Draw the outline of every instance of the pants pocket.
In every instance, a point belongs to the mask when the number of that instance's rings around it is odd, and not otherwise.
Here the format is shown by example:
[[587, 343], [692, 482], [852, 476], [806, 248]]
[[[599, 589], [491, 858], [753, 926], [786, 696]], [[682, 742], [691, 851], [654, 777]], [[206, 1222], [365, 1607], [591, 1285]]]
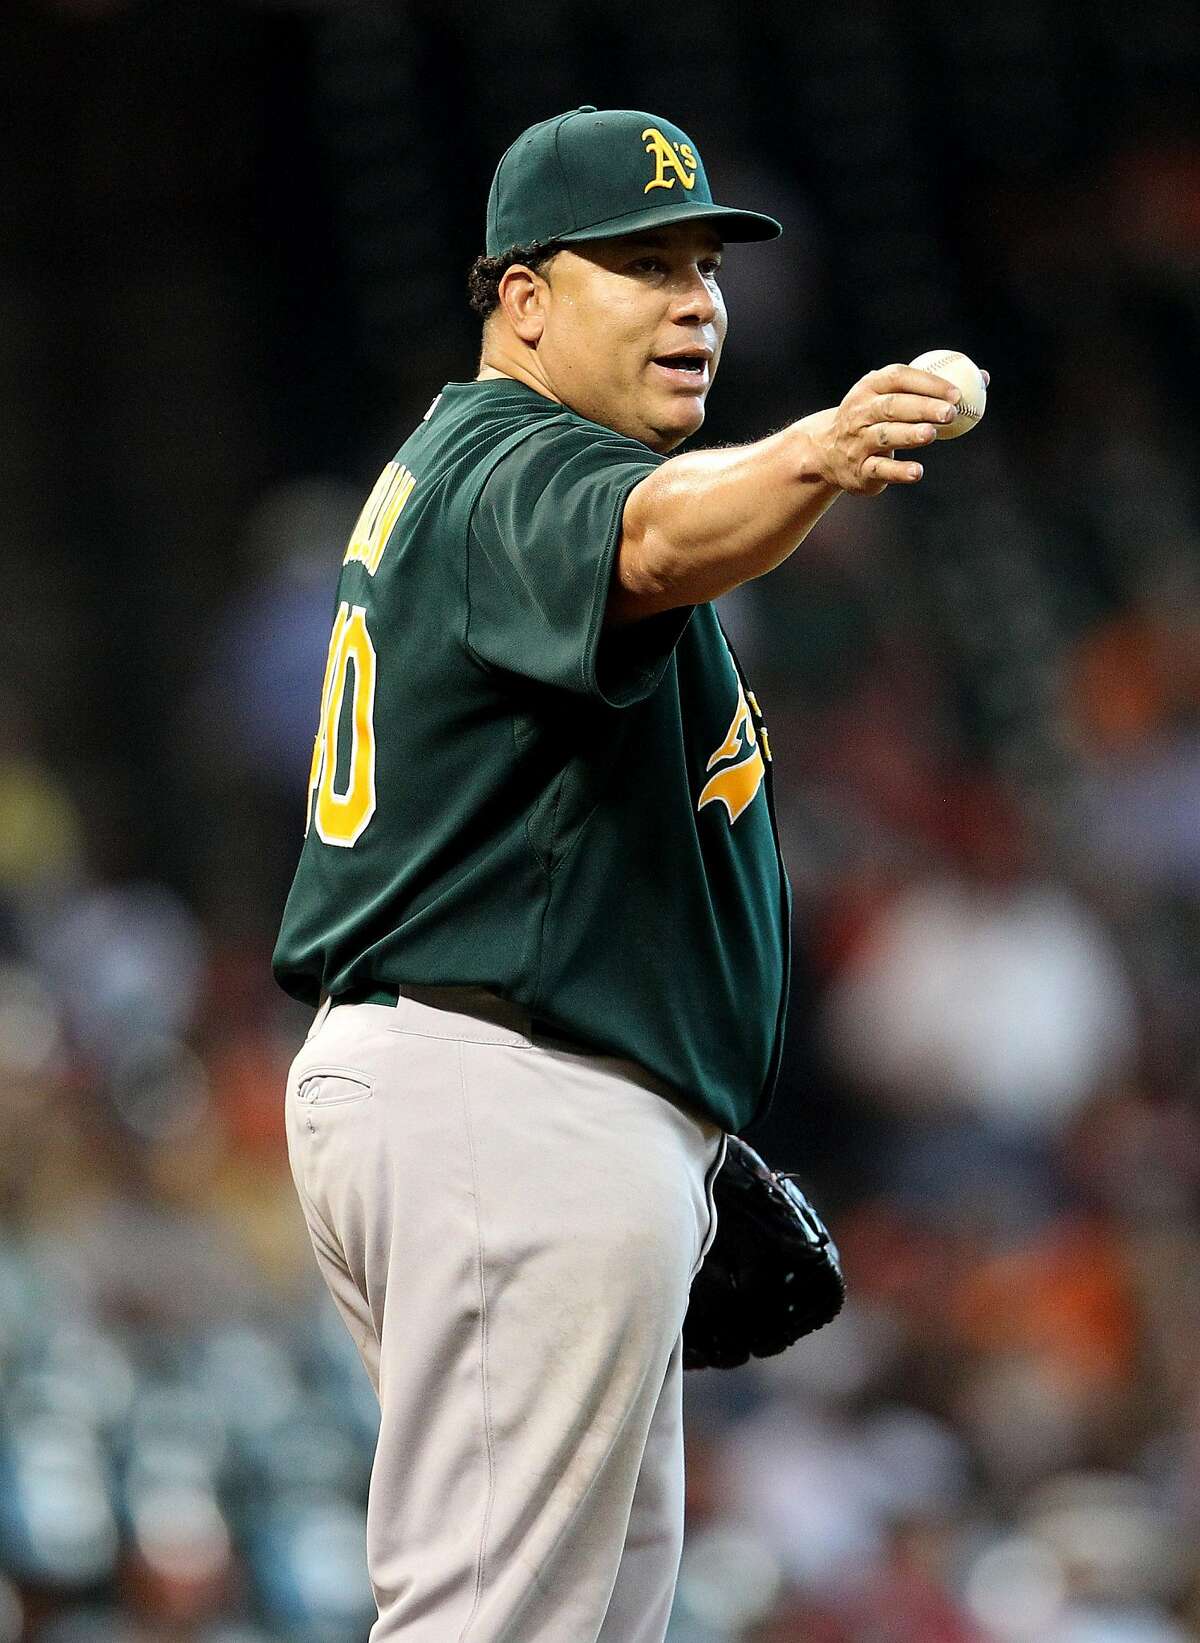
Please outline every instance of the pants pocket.
[[373, 1083], [361, 1074], [339, 1069], [318, 1069], [309, 1069], [299, 1080], [296, 1089], [296, 1099], [307, 1108], [323, 1107], [368, 1099], [373, 1093]]

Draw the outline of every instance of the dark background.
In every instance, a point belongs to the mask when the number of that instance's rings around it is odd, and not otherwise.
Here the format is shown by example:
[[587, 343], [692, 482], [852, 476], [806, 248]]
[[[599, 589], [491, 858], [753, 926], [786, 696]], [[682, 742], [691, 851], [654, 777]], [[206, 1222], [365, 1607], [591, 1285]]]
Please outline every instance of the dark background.
[[363, 496], [444, 380], [474, 375], [479, 331], [463, 295], [496, 158], [526, 124], [584, 102], [659, 112], [693, 135], [718, 197], [781, 217], [783, 239], [727, 252], [730, 341], [700, 443], [752, 440], [842, 395], [866, 369], [937, 346], [961, 347], [992, 373], [987, 420], [972, 437], [933, 451], [917, 491], [841, 502], [788, 565], [723, 603], [770, 726], [796, 910], [797, 973], [787, 1063], [773, 1111], [754, 1139], [811, 1187], [841, 1242], [853, 1291], [845, 1317], [779, 1362], [689, 1382], [689, 1534], [671, 1643], [1164, 1643], [1200, 1636], [1199, 1350], [1200, 502], [1194, 453], [1200, 332], [1200, 14], [1193, 5], [812, 7], [357, 5], [9, 1], [0, 35], [0, 831], [0, 1642], [352, 1643], [369, 1629], [361, 1524], [375, 1419], [366, 1382], [319, 1289], [284, 1159], [278, 1097], [307, 1017], [273, 990], [267, 960], [295, 858], [336, 567]]

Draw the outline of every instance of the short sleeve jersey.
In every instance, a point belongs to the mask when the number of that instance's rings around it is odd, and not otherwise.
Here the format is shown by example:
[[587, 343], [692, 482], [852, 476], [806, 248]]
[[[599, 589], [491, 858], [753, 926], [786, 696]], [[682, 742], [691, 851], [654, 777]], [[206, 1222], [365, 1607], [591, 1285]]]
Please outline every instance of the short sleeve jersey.
[[419, 985], [484, 985], [525, 1007], [533, 1018], [588, 1048], [633, 1059], [734, 1132], [763, 1109], [777, 1076], [788, 975], [789, 895], [771, 807], [770, 745], [758, 711], [710, 604], [606, 629], [605, 614], [627, 496], [662, 460], [642, 444], [589, 421], [508, 378], [448, 385], [380, 478], [358, 522], [341, 570], [309, 785], [305, 838], [273, 960], [279, 984], [305, 1002]]

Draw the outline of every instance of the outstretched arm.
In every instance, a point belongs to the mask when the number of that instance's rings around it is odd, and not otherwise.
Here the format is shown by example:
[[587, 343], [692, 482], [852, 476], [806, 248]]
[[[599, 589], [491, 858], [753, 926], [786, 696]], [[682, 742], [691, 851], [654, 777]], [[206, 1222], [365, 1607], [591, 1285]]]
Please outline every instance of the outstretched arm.
[[951, 420], [960, 390], [945, 379], [900, 363], [864, 375], [835, 408], [819, 411], [752, 445], [684, 454], [661, 465], [631, 492], [623, 513], [622, 538], [606, 614], [610, 624], [635, 621], [669, 609], [711, 600], [774, 568], [792, 553], [832, 502], [843, 492], [874, 496], [892, 484], [916, 484], [924, 470], [910, 453], [936, 439], [936, 424]]

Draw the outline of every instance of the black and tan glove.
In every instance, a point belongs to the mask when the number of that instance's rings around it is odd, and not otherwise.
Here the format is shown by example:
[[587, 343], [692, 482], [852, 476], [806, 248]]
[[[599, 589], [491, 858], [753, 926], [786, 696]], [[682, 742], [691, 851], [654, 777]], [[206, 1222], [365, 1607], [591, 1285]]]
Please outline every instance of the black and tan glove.
[[736, 1368], [752, 1357], [773, 1356], [832, 1320], [841, 1309], [846, 1292], [837, 1248], [816, 1212], [790, 1176], [772, 1171], [750, 1145], [730, 1135], [725, 1159], [712, 1188], [717, 1218], [717, 1233], [692, 1287], [683, 1332], [683, 1368]]

